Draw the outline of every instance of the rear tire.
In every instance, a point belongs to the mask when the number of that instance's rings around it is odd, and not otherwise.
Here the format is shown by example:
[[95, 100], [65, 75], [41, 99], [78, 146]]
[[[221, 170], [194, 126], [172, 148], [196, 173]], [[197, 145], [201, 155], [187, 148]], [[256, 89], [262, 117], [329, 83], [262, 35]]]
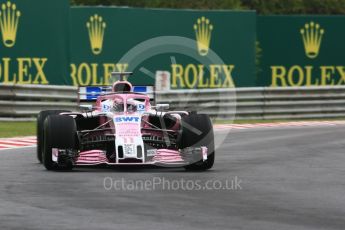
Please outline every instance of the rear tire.
[[63, 112], [68, 112], [70, 111], [60, 110], [46, 110], [40, 112], [37, 117], [37, 125], [36, 129], [37, 139], [37, 158], [40, 163], [42, 163], [42, 155], [43, 145], [42, 147], [43, 140], [43, 136], [44, 122], [46, 118], [50, 115], [57, 115]]
[[179, 146], [182, 148], [191, 147], [200, 147], [205, 146], [208, 150], [208, 157], [206, 161], [201, 160], [192, 164], [185, 166], [185, 169], [191, 171], [204, 171], [209, 169], [213, 167], [214, 163], [215, 155], [214, 136], [213, 127], [212, 123], [208, 115], [204, 114], [191, 114], [182, 118], [182, 134]]
[[76, 124], [74, 120], [71, 116], [65, 115], [50, 115], [45, 119], [44, 126], [43, 152], [42, 159], [43, 164], [47, 170], [57, 170], [62, 169], [66, 170], [71, 169], [73, 164], [69, 164], [62, 166], [58, 164], [52, 160], [52, 148], [63, 149], [76, 149]]

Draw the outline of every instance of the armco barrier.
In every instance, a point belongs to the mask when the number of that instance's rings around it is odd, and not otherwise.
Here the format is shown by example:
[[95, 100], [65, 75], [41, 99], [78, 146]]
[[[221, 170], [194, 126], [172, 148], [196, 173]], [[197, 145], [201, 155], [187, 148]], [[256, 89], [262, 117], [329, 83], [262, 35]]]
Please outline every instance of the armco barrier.
[[[285, 119], [345, 117], [345, 86], [333, 86], [331, 87], [300, 87], [278, 88], [258, 87], [254, 88], [220, 89], [188, 90], [177, 90], [165, 92], [156, 92], [156, 103], [170, 103], [171, 109], [178, 110], [196, 110], [210, 115], [219, 119], [231, 119], [235, 117], [237, 119]], [[75, 110], [78, 106], [78, 88], [70, 86], [25, 85], [6, 85], [2, 84], [0, 87], [0, 117], [17, 118], [34, 117], [39, 111], [47, 109], [58, 109]]]
[[33, 117], [38, 114], [39, 111], [49, 109], [58, 109], [75, 110], [78, 105], [78, 87], [68, 86], [60, 86], [38, 85], [30, 85], [8, 84], [0, 84], [0, 117], [13, 118]]
[[325, 118], [345, 117], [345, 86], [334, 86], [330, 87], [300, 87], [278, 88], [261, 87], [249, 88], [202, 90], [178, 90], [166, 92], [156, 92], [156, 99], [157, 103], [169, 103], [172, 109], [182, 110], [187, 109], [201, 111], [219, 119], [231, 119], [235, 117], [235, 119], [284, 119]]

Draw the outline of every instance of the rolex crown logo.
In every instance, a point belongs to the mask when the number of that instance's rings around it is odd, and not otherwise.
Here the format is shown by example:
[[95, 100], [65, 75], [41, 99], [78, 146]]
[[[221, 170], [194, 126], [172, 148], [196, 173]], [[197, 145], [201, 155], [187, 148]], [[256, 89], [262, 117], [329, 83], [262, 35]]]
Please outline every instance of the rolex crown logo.
[[86, 28], [87, 26], [90, 41], [92, 52], [96, 55], [100, 54], [102, 51], [103, 42], [104, 32], [106, 27], [106, 23], [104, 22], [102, 17], [96, 14], [92, 16], [91, 16], [89, 21], [86, 24]]
[[16, 37], [19, 21], [20, 15], [21, 17], [21, 12], [17, 9], [15, 4], [12, 4], [9, 0], [7, 3], [3, 3], [1, 6], [0, 15], [0, 29], [2, 34], [3, 44], [7, 47], [12, 47], [15, 45]]
[[202, 17], [197, 19], [197, 23], [195, 25], [194, 23], [194, 28], [196, 36], [197, 44], [198, 51], [201, 56], [204, 56], [208, 54], [211, 37], [211, 34], [213, 29], [213, 25], [211, 24], [210, 23], [209, 19], [205, 18], [206, 17]]
[[312, 59], [317, 57], [318, 56], [321, 43], [324, 32], [324, 29], [321, 29], [319, 24], [315, 24], [314, 22], [310, 22], [310, 23], [305, 24], [304, 28], [301, 29], [300, 32], [302, 36], [306, 56]]

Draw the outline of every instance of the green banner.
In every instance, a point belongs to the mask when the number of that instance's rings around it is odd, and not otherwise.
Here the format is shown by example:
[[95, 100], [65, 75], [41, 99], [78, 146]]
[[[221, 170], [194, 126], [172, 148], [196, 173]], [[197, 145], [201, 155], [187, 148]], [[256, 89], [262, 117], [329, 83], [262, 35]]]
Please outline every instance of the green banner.
[[256, 17], [255, 12], [249, 11], [234, 12], [230, 11], [211, 11], [121, 8], [109, 7], [72, 7], [70, 15], [71, 55], [70, 78], [74, 85], [108, 85], [114, 80], [110, 78], [110, 71], [132, 71], [136, 74], [129, 79], [135, 84], [153, 84], [158, 73], [168, 73], [170, 80], [171, 89], [187, 88], [218, 88], [238, 86], [253, 86], [255, 82], [255, 45]]
[[258, 85], [275, 87], [280, 86], [313, 86], [336, 85], [345, 85], [345, 32], [343, 29], [345, 22], [345, 16], [258, 16], [257, 27], [257, 34], [259, 43], [262, 50], [260, 62]]
[[69, 36], [68, 32], [69, 14], [69, 0], [38, 0], [22, 1], [16, 0], [6, 1], [0, 0], [0, 37], [0, 83], [37, 84], [71, 84], [69, 77]]
[[[135, 74], [128, 80], [137, 85], [154, 85], [157, 79], [161, 82], [161, 89], [227, 88], [232, 87], [272, 86], [304, 86], [345, 85], [345, 32], [341, 30], [345, 20], [345, 16], [258, 16], [252, 11], [214, 11], [151, 9], [107, 7], [69, 7], [69, 0], [36, 0], [24, 1], [14, 0], [8, 1], [0, 0], [0, 83], [71, 85], [91, 86], [108, 85], [114, 80], [109, 76], [112, 71], [131, 71]], [[259, 42], [255, 49], [255, 39]], [[260, 52], [255, 57], [255, 50]]]

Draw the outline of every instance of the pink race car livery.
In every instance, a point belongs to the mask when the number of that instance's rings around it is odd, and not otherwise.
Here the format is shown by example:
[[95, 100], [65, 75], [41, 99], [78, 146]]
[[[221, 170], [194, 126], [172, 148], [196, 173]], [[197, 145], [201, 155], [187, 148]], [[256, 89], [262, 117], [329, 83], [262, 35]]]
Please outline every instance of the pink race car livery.
[[[148, 95], [133, 92], [133, 88], [130, 82], [121, 79], [113, 84], [112, 92], [98, 96], [94, 107], [80, 112], [73, 112], [58, 110], [48, 110], [40, 112], [37, 119], [37, 157], [47, 170], [71, 169], [75, 166], [82, 165], [152, 165], [172, 167], [183, 167], [188, 170], [207, 170], [213, 166], [215, 157], [213, 128], [212, 123], [208, 115], [184, 111], [167, 111], [169, 104], [159, 104], [152, 106]], [[130, 73], [121, 73], [121, 75]]]

